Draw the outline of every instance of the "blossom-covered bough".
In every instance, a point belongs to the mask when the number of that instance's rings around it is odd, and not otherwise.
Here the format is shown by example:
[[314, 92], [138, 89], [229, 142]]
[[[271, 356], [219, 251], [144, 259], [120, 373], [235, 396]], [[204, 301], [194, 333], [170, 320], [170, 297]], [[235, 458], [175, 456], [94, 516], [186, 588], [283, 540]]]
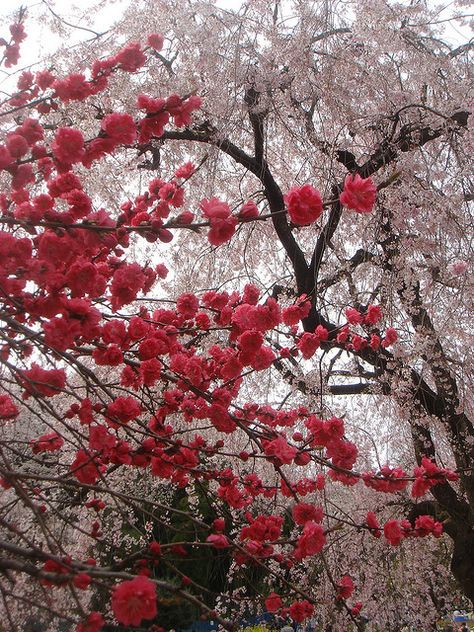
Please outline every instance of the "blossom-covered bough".
[[[377, 2], [357, 10], [353, 25], [323, 30], [316, 4], [290, 34], [278, 13], [255, 1], [235, 13], [183, 14], [174, 22], [172, 10], [150, 20], [147, 38], [100, 54], [100, 39], [85, 46], [98, 57], [78, 72], [24, 71], [18, 78], [17, 91], [2, 102], [0, 273], [2, 331], [0, 417], [1, 535], [0, 588], [6, 619], [12, 630], [22, 629], [31, 606], [53, 626], [62, 619], [79, 632], [167, 625], [162, 617], [170, 603], [184, 604], [231, 630], [240, 618], [260, 608], [300, 623], [314, 616], [363, 628], [360, 613], [380, 611], [370, 570], [358, 569], [344, 541], [373, 559], [398, 546], [432, 545], [445, 531], [453, 542], [452, 571], [464, 596], [473, 600], [474, 432], [468, 390], [471, 366], [455, 335], [454, 313], [468, 340], [463, 280], [472, 254], [464, 231], [469, 222], [469, 173], [461, 142], [469, 137], [470, 113], [466, 100], [470, 46], [444, 49], [421, 22], [433, 16], [408, 9], [389, 15], [386, 29], [402, 23], [400, 40], [406, 48], [386, 52], [402, 86], [381, 104], [370, 80], [363, 84], [357, 74], [386, 67], [376, 29]], [[208, 46], [221, 45], [253, 16], [261, 19], [262, 39], [240, 44], [254, 63], [240, 66], [232, 78], [238, 112], [227, 114], [210, 66], [199, 57], [208, 23], [220, 18]], [[368, 447], [364, 432], [350, 423], [388, 399], [399, 418], [396, 437], [387, 450], [377, 436]], [[2, 43], [4, 66], [16, 65], [25, 35], [23, 11]], [[350, 58], [355, 76], [323, 95], [332, 74]], [[301, 79], [296, 62], [298, 50], [319, 60], [299, 69], [319, 79], [316, 86]], [[425, 64], [424, 93], [414, 102], [411, 92], [420, 87], [413, 60]], [[370, 403], [361, 411], [358, 404], [341, 406], [340, 397], [349, 395]], [[345, 127], [336, 131], [342, 95], [347, 96]], [[435, 568], [427, 590], [441, 608]], [[409, 428], [416, 462], [400, 443]], [[431, 218], [445, 209], [452, 230]], [[118, 31], [138, 28], [126, 12]], [[392, 431], [383, 417], [378, 420], [380, 436]], [[371, 105], [355, 107], [371, 93]]]

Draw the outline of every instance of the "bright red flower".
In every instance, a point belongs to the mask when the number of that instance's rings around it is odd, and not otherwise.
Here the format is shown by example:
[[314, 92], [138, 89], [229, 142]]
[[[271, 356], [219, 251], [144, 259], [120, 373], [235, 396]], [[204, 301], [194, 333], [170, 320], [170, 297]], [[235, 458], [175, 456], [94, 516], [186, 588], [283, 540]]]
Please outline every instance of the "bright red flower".
[[10, 396], [6, 395], [0, 395], [0, 420], [4, 421], [13, 419], [19, 414], [19, 410], [12, 400]]
[[323, 517], [323, 510], [319, 507], [311, 504], [305, 503], [300, 502], [295, 505], [292, 510], [293, 518], [296, 524], [303, 525], [310, 521], [320, 523]]
[[289, 607], [289, 613], [292, 619], [300, 623], [311, 616], [314, 611], [314, 607], [311, 603], [306, 600], [292, 602], [294, 603]]
[[100, 470], [96, 462], [93, 457], [81, 449], [77, 452], [76, 457], [71, 466], [71, 471], [78, 481], [85, 484], [95, 484], [100, 476]]
[[67, 165], [70, 165], [81, 161], [85, 151], [84, 142], [84, 138], [82, 134], [79, 130], [72, 128], [59, 128], [56, 133], [51, 148], [54, 156], [58, 161]]
[[381, 532], [379, 523], [378, 522], [377, 518], [374, 512], [369, 512], [367, 513], [366, 522], [367, 526], [371, 529], [372, 535], [377, 538], [381, 536]]
[[136, 263], [124, 264], [114, 273], [111, 285], [112, 303], [114, 311], [133, 301], [136, 297], [139, 291], [142, 289], [145, 282], [145, 275], [140, 265]]
[[382, 341], [382, 347], [386, 348], [390, 346], [395, 342], [396, 342], [398, 338], [398, 334], [394, 328], [391, 327], [387, 329], [386, 334], [383, 340]]
[[264, 441], [263, 443], [265, 454], [270, 457], [274, 457], [282, 464], [289, 464], [292, 462], [298, 451], [294, 446], [290, 446], [284, 436], [280, 435], [275, 439], [271, 441]]
[[91, 582], [91, 576], [86, 573], [83, 572], [76, 574], [73, 579], [73, 582], [76, 587], [81, 590], [86, 590], [89, 586]]
[[297, 345], [298, 348], [302, 354], [303, 358], [308, 359], [312, 357], [320, 345], [320, 340], [318, 336], [313, 333], [306, 332], [302, 334], [302, 335]]
[[344, 575], [341, 579], [338, 585], [338, 590], [337, 599], [341, 600], [349, 598], [352, 594], [354, 590], [354, 583], [349, 575]]
[[141, 412], [140, 403], [132, 397], [119, 397], [107, 406], [107, 419], [113, 423], [118, 423], [125, 424], [139, 416]]
[[273, 613], [278, 611], [282, 606], [282, 601], [280, 597], [277, 593], [273, 592], [265, 599], [265, 606], [268, 612], [272, 612]]
[[59, 435], [55, 432], [51, 432], [43, 435], [38, 438], [31, 441], [30, 443], [33, 453], [37, 454], [43, 452], [52, 452], [56, 451], [60, 449], [64, 443], [64, 439]]
[[231, 215], [230, 207], [225, 203], [216, 198], [213, 198], [209, 200], [203, 199], [200, 205], [204, 215], [209, 220], [210, 228], [208, 235], [208, 240], [212, 245], [217, 246], [229, 241], [235, 232], [235, 228], [237, 224], [237, 219]]
[[66, 384], [66, 375], [64, 369], [59, 369], [45, 370], [35, 363], [33, 363], [30, 369], [23, 372], [23, 377], [22, 384], [25, 390], [24, 398], [26, 398], [30, 395], [51, 397], [61, 392]]
[[438, 538], [442, 535], [443, 531], [443, 524], [440, 522], [434, 520], [431, 516], [427, 515], [421, 515], [416, 518], [415, 525], [415, 532], [417, 536], [423, 537], [429, 535], [430, 533], [434, 535], [434, 537]]
[[285, 201], [287, 206], [289, 217], [294, 224], [305, 226], [314, 222], [322, 215], [323, 208], [321, 196], [319, 191], [308, 184], [301, 187], [292, 187], [285, 197]]
[[389, 520], [384, 526], [384, 533], [385, 537], [389, 543], [393, 546], [398, 546], [402, 540], [404, 536], [404, 534], [398, 521], [396, 520]]
[[376, 199], [377, 189], [370, 177], [363, 180], [358, 173], [353, 176], [350, 174], [345, 177], [343, 192], [340, 195], [340, 203], [347, 207], [359, 213], [371, 213]]
[[118, 622], [124, 625], [128, 625], [139, 626], [144, 619], [148, 620], [156, 618], [157, 610], [156, 586], [151, 580], [144, 576], [140, 575], [129, 581], [125, 581], [117, 585], [113, 588], [112, 599], [112, 610]]
[[106, 115], [102, 121], [101, 126], [102, 130], [113, 140], [115, 145], [122, 144], [128, 145], [133, 143], [136, 139], [137, 133], [137, 127], [133, 118], [130, 114], [114, 112], [113, 113]]

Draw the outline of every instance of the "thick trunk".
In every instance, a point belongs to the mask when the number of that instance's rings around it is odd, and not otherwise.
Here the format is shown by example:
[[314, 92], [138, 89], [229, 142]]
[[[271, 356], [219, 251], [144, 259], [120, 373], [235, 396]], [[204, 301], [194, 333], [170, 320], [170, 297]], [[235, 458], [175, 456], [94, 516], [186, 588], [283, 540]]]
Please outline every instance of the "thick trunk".
[[451, 570], [458, 583], [463, 593], [471, 602], [474, 607], [474, 530], [465, 525], [463, 529], [458, 531], [457, 535], [453, 538], [454, 542], [454, 549], [451, 564]]

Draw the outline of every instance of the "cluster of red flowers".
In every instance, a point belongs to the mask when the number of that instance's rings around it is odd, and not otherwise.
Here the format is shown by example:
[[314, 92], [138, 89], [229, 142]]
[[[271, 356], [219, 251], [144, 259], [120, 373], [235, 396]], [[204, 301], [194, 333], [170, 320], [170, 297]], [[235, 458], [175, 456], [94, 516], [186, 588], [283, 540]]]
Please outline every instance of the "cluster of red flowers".
[[[298, 187], [292, 187], [284, 197], [289, 217], [292, 223], [298, 226], [306, 226], [312, 224], [318, 220], [323, 211], [323, 203], [320, 192], [309, 184]], [[370, 213], [373, 209], [376, 200], [377, 188], [370, 177], [364, 179], [358, 174], [353, 175], [349, 174], [345, 178], [343, 190], [339, 197], [340, 203], [344, 206], [359, 213]]]
[[0, 38], [0, 46], [6, 47], [3, 54], [4, 58], [4, 64], [7, 69], [18, 63], [20, 55], [20, 44], [26, 37], [25, 29], [22, 23], [18, 22], [13, 24], [9, 27], [11, 38], [10, 42], [7, 42], [4, 38]]
[[[205, 542], [216, 549], [230, 549], [237, 565], [270, 559], [286, 568], [323, 550], [328, 534], [322, 525], [324, 512], [319, 504], [300, 502], [298, 498], [323, 490], [327, 474], [321, 473], [291, 481], [284, 477], [268, 486], [255, 472], [238, 473], [230, 467], [208, 465], [214, 455], [221, 455], [225, 440], [184, 433], [177, 438], [171, 420], [178, 415], [188, 424], [207, 421], [222, 437], [240, 428], [258, 438], [259, 456], [278, 472], [285, 466], [304, 466], [313, 461], [324, 464], [331, 478], [350, 486], [362, 479], [367, 486], [386, 493], [405, 489], [408, 479], [403, 469], [384, 467], [378, 474], [353, 472], [358, 449], [346, 436], [343, 418], [320, 418], [302, 406], [289, 411], [251, 402], [236, 404], [246, 372], [264, 371], [274, 364], [300, 357], [309, 361], [320, 347], [381, 353], [398, 339], [394, 328], [387, 328], [384, 338], [377, 327], [383, 316], [380, 306], [372, 305], [361, 311], [348, 306], [344, 325], [331, 331], [319, 324], [314, 331], [298, 332], [298, 324], [311, 314], [311, 302], [305, 294], [283, 309], [275, 298], [261, 299], [259, 289], [249, 284], [240, 292], [182, 293], [169, 308], [131, 307], [142, 292], [146, 296], [158, 279], [165, 279], [168, 270], [162, 263], [154, 267], [127, 261], [125, 254], [132, 232], [150, 241], [170, 242], [173, 229], [191, 227], [195, 214], [185, 209], [184, 185], [196, 170], [192, 162], [178, 166], [169, 182], [153, 177], [145, 192], [121, 204], [119, 217], [95, 208], [79, 177], [79, 164], [87, 168], [118, 149], [160, 137], [169, 123], [186, 127], [201, 104], [199, 96], [157, 98], [140, 94], [136, 104], [141, 116], [115, 112], [104, 115], [95, 136], [88, 141], [80, 129], [60, 126], [53, 131], [32, 117], [13, 125], [0, 148], [0, 170], [7, 172], [12, 189], [0, 195], [0, 209], [8, 229], [0, 232], [0, 286], [3, 298], [2, 315], [8, 324], [12, 342], [0, 350], [5, 363], [13, 356], [12, 372], [26, 399], [33, 396], [46, 406], [67, 389], [68, 375], [64, 362], [81, 358], [98, 367], [117, 367], [117, 385], [97, 394], [94, 381], [64, 413], [69, 432], [80, 431], [74, 454], [64, 450], [65, 438], [54, 430], [29, 441], [32, 454], [64, 451], [67, 474], [78, 484], [95, 487], [110, 465], [148, 468], [152, 475], [184, 489], [191, 481], [215, 481], [219, 507], [247, 510], [246, 521], [233, 541], [225, 532], [224, 519], [215, 519]], [[60, 79], [48, 71], [21, 74], [18, 86], [20, 91], [9, 103], [17, 108], [33, 99], [40, 116], [68, 101], [83, 101], [103, 91], [114, 72], [134, 73], [147, 62], [144, 49], [132, 42], [115, 55], [94, 64], [89, 75], [75, 73]], [[119, 624], [136, 626], [157, 616], [156, 584], [147, 575], [146, 558], [142, 574], [118, 583], [112, 590], [112, 611]], [[233, 238], [238, 224], [258, 219], [258, 206], [250, 199], [234, 214], [227, 203], [213, 197], [200, 203], [210, 245], [219, 246]], [[319, 192], [309, 184], [291, 189], [285, 198], [291, 222], [302, 227], [314, 223], [322, 215], [323, 203]], [[72, 585], [84, 591], [94, 582], [94, 572], [76, 571], [71, 559], [46, 561], [42, 569], [44, 586]], [[296, 530], [279, 553], [284, 519], [273, 514], [253, 516], [250, 510], [256, 498], [273, 499], [298, 497], [291, 511]], [[340, 202], [360, 214], [372, 211], [377, 191], [371, 179], [347, 176]], [[419, 516], [414, 524], [389, 520], [382, 529], [392, 546], [409, 536], [441, 535], [442, 526], [428, 516]], [[434, 485], [457, 476], [424, 458], [416, 473], [411, 495], [418, 497]], [[308, 600], [293, 601], [286, 609], [275, 592], [266, 599], [267, 609], [303, 621], [314, 613]], [[95, 516], [87, 534], [99, 540], [105, 501], [95, 497], [83, 504]], [[9, 422], [21, 413], [11, 395], [1, 394], [0, 421]], [[4, 43], [6, 64], [15, 63], [16, 47], [25, 35], [21, 23], [11, 28], [13, 45]], [[105, 624], [102, 615], [93, 611], [77, 628], [77, 632], [99, 632]], [[349, 574], [337, 584], [336, 600], [346, 600], [355, 589]], [[150, 414], [142, 394], [162, 380]], [[378, 538], [383, 533], [375, 515], [369, 512], [365, 526]], [[197, 341], [214, 329], [219, 329], [219, 341], [200, 348]], [[158, 54], [165, 39], [156, 32], [148, 37], [148, 45]], [[146, 554], [155, 558], [167, 552], [153, 541]], [[253, 448], [237, 453], [243, 463], [256, 455]], [[37, 357], [42, 353], [53, 361], [44, 368]], [[273, 344], [272, 331], [278, 327], [279, 344]], [[7, 477], [1, 481], [5, 490], [11, 485]], [[279, 345], [286, 335], [289, 347]], [[34, 343], [38, 351], [30, 362]]]

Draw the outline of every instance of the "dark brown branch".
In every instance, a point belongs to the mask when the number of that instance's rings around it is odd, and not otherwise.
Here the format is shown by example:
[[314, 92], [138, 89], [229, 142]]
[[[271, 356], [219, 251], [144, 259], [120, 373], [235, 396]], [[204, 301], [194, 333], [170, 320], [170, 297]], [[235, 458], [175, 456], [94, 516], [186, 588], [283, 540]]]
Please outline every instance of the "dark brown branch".
[[180, 131], [166, 131], [161, 138], [165, 140], [179, 140], [200, 142], [213, 145], [217, 147], [247, 169], [257, 177], [264, 186], [265, 193], [271, 212], [273, 225], [280, 241], [284, 248], [294, 268], [297, 288], [299, 294], [305, 293], [307, 284], [308, 266], [303, 253], [293, 235], [287, 220], [286, 214], [282, 212], [285, 208], [283, 194], [270, 171], [267, 163], [263, 158], [260, 163], [227, 139], [219, 137], [217, 130], [208, 126], [202, 126], [197, 128], [187, 129]]
[[428, 126], [423, 127], [406, 124], [402, 127], [396, 137], [391, 140], [386, 139], [381, 143], [379, 147], [365, 163], [356, 170], [362, 177], [366, 178], [372, 175], [376, 172], [383, 166], [387, 165], [395, 160], [399, 152], [406, 153], [422, 146], [429, 142], [457, 129], [466, 127], [470, 113], [466, 111], [457, 111], [447, 118], [447, 122], [437, 128], [433, 128]]

